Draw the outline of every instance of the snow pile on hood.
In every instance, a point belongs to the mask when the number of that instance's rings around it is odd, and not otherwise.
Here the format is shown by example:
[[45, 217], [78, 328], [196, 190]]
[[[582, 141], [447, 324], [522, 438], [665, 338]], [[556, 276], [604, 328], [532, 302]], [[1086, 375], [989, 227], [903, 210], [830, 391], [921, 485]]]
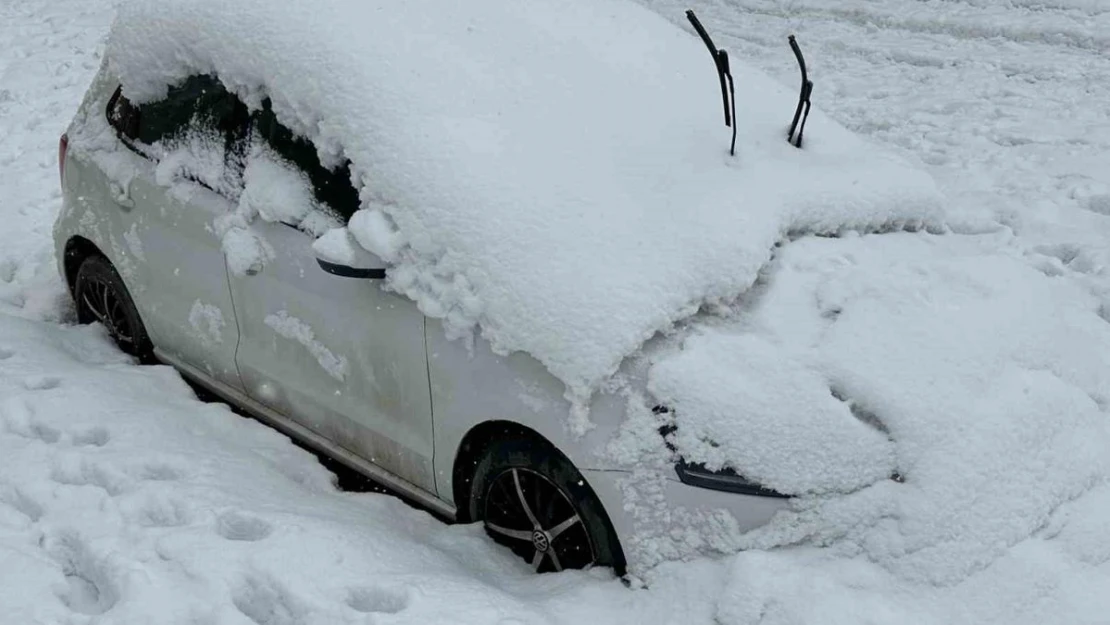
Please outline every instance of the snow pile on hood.
[[[840, 239], [807, 239], [784, 246], [769, 270], [763, 290], [735, 321], [696, 329], [680, 351], [664, 357], [652, 368], [650, 388], [675, 409], [677, 451], [690, 459], [729, 466], [769, 487], [803, 495], [795, 512], [778, 518], [749, 539], [764, 546], [848, 537], [852, 550], [906, 578], [948, 585], [985, 566], [1046, 523], [1055, 509], [1110, 479], [1110, 324], [1099, 315], [1099, 300], [1073, 282], [1046, 276], [1006, 250], [1005, 236], [969, 237], [890, 234]], [[902, 483], [887, 479], [894, 471], [903, 477]]]
[[348, 158], [367, 213], [355, 222], [355, 238], [391, 264], [388, 286], [413, 298], [427, 314], [445, 318], [450, 331], [462, 335], [477, 325], [499, 351], [529, 351], [579, 395], [592, 389], [647, 338], [710, 301], [731, 299], [750, 288], [774, 243], [791, 233], [899, 228], [940, 221], [939, 202], [930, 178], [855, 137], [816, 110], [810, 118], [803, 151], [786, 144], [785, 135], [797, 94], [740, 62], [733, 63], [738, 99], [738, 155], [729, 158], [715, 70], [702, 42], [641, 7], [624, 0], [522, 0], [472, 3], [257, 0], [140, 0], [123, 4], [108, 43], [108, 58], [129, 99], [148, 102], [191, 74], [212, 72], [254, 108], [268, 95], [279, 120], [315, 142], [325, 163]]

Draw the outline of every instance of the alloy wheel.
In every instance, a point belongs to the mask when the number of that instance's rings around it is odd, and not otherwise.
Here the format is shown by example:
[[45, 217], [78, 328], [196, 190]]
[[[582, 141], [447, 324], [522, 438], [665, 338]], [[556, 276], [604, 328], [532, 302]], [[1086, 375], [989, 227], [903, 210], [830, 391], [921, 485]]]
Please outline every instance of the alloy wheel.
[[530, 563], [535, 572], [544, 572], [586, 568], [596, 563], [597, 557], [588, 532], [576, 508], [565, 493], [543, 475], [525, 468], [511, 468], [497, 475], [491, 482], [485, 498], [484, 524], [487, 531], [494, 540], [507, 546]]
[[113, 286], [99, 277], [89, 277], [82, 282], [78, 299], [78, 318], [83, 323], [99, 322], [106, 328], [112, 338], [123, 347], [133, 345], [135, 340], [133, 331], [125, 310], [125, 305]]

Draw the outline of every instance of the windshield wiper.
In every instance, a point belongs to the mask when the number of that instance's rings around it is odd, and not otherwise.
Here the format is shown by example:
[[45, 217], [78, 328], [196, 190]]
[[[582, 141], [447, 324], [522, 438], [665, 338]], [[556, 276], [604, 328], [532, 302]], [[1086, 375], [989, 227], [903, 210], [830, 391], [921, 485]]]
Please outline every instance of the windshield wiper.
[[725, 125], [732, 128], [732, 137], [730, 147], [730, 155], [735, 155], [736, 133], [734, 87], [733, 78], [730, 71], [728, 54], [725, 50], [717, 48], [707, 32], [696, 16], [693, 10], [687, 10], [686, 14], [688, 19], [708, 49], [712, 57], [719, 76], [724, 111]]
[[796, 147], [801, 148], [804, 129], [811, 107], [811, 95], [813, 88], [813, 82], [808, 78], [805, 60], [794, 35], [788, 37], [789, 44], [798, 62], [801, 72], [801, 87], [798, 104], [791, 124], [787, 141]]

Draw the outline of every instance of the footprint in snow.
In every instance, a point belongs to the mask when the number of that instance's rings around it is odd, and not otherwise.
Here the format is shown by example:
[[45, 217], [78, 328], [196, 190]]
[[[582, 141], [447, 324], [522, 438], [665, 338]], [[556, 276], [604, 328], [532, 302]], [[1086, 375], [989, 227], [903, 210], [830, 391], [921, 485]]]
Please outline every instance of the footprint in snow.
[[57, 443], [60, 438], [60, 434], [59, 430], [40, 422], [32, 422], [28, 424], [26, 432], [17, 432], [28, 438], [36, 438], [47, 444], [52, 444]]
[[29, 376], [23, 379], [22, 383], [25, 389], [30, 390], [46, 390], [55, 388], [59, 386], [61, 382], [60, 377], [50, 376]]
[[107, 444], [111, 440], [109, 429], [99, 426], [89, 429], [76, 432], [71, 435], [71, 441], [74, 446], [92, 446], [101, 447]]
[[146, 498], [134, 508], [125, 511], [127, 517], [142, 527], [153, 528], [180, 527], [192, 523], [192, 517], [189, 507], [178, 499], [151, 496]]
[[96, 463], [82, 462], [78, 464], [56, 465], [49, 476], [53, 481], [59, 484], [74, 486], [92, 486], [100, 488], [113, 497], [117, 496], [124, 492], [130, 484], [129, 478], [112, 468]]
[[174, 481], [179, 480], [186, 474], [183, 470], [170, 464], [159, 462], [152, 462], [144, 465], [139, 469], [137, 477], [142, 480], [155, 481]]
[[407, 594], [401, 591], [383, 587], [373, 586], [350, 588], [346, 602], [351, 609], [364, 613], [381, 613], [394, 614], [403, 610], [408, 606], [409, 600]]
[[236, 608], [245, 616], [258, 625], [300, 625], [306, 622], [307, 609], [283, 586], [267, 575], [249, 575], [240, 587], [233, 593], [232, 600]]
[[0, 421], [7, 432], [29, 439], [37, 439], [49, 444], [56, 443], [60, 438], [60, 431], [35, 419], [33, 410], [24, 400], [18, 397], [12, 397], [0, 404]]
[[105, 564], [105, 560], [93, 554], [83, 539], [74, 532], [64, 532], [45, 542], [47, 551], [60, 566], [65, 577], [65, 584], [55, 589], [56, 594], [61, 602], [74, 612], [87, 615], [101, 615], [110, 610], [119, 601], [119, 591], [111, 570]]
[[15, 355], [15, 352], [11, 349], [0, 346], [0, 361], [8, 359]]
[[226, 540], [251, 542], [264, 539], [272, 533], [273, 527], [270, 523], [260, 518], [236, 511], [230, 511], [222, 514], [217, 518], [216, 525], [217, 533]]
[[0, 503], [7, 505], [26, 517], [32, 522], [36, 522], [44, 515], [44, 508], [36, 501], [17, 488], [13, 487], [0, 489]]

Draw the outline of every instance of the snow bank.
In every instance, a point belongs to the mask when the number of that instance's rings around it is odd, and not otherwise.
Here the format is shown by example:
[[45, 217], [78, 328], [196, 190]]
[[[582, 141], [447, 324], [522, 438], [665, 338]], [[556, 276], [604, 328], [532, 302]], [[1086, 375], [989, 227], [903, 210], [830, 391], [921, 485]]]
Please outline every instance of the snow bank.
[[[748, 537], [748, 546], [841, 541], [899, 578], [949, 586], [988, 566], [1047, 523], [1058, 508], [1110, 479], [1110, 419], [1110, 326], [1099, 314], [1100, 301], [1075, 283], [1050, 277], [1030, 268], [1004, 236], [971, 237], [889, 234], [841, 239], [807, 239], [784, 246], [769, 269], [763, 291], [731, 322], [697, 328], [678, 353], [661, 359], [651, 371], [651, 389], [674, 408], [679, 435], [673, 440], [684, 457], [732, 467], [772, 488], [805, 495], [795, 509]], [[903, 484], [886, 479], [893, 471], [902, 476]]]
[[254, 108], [268, 95], [280, 121], [314, 140], [325, 163], [348, 157], [367, 212], [351, 222], [355, 239], [392, 263], [388, 286], [413, 298], [427, 315], [445, 318], [450, 332], [462, 336], [477, 326], [499, 351], [525, 350], [538, 358], [581, 398], [653, 333], [694, 312], [705, 301], [728, 300], [750, 288], [774, 243], [793, 233], [902, 228], [941, 219], [932, 180], [857, 138], [815, 110], [807, 129], [807, 149], [797, 151], [784, 140], [797, 95], [740, 62], [733, 63], [739, 99], [738, 156], [729, 158], [715, 71], [701, 42], [634, 3], [615, 0], [460, 3], [436, 1], [397, 3], [338, 1], [308, 5], [291, 0], [185, 1], [140, 0], [123, 4], [108, 43], [107, 55], [129, 99], [150, 101], [190, 74], [212, 71]]

